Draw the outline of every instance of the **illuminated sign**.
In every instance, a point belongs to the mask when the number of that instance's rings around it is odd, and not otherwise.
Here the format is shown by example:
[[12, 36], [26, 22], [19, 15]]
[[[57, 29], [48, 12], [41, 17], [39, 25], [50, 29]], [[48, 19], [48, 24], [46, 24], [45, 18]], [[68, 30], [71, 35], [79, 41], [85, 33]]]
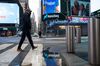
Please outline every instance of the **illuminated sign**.
[[56, 14], [52, 15], [48, 15], [48, 18], [59, 18], [59, 15], [54, 15]]
[[59, 15], [55, 14], [49, 15], [48, 14], [44, 16], [44, 19], [55, 18], [59, 18]]
[[70, 0], [70, 11], [71, 9], [70, 13], [71, 11], [71, 16], [79, 16], [84, 17], [85, 16], [89, 16], [90, 10], [90, 0]]
[[88, 23], [89, 22], [89, 18], [85, 18], [79, 17], [72, 17], [72, 21], [71, 19], [70, 23], [80, 23], [80, 24], [84, 23]]
[[48, 14], [42, 15], [42, 20], [45, 20], [43, 21], [52, 19], [56, 20], [58, 19], [59, 20], [65, 20], [65, 16], [61, 13], [56, 13], [52, 14]]
[[87, 24], [89, 22], [89, 18], [84, 18], [86, 17], [82, 18], [84, 17], [71, 17], [70, 21], [69, 19], [65, 20], [58, 20], [52, 21], [47, 25], [50, 27], [57, 25], [76, 25]]
[[13, 23], [11, 24], [18, 23], [19, 23], [19, 6], [17, 4], [13, 3], [0, 3], [0, 23], [2, 23], [6, 24], [6, 23], [8, 24]]
[[60, 0], [42, 0], [42, 6], [43, 12], [42, 10], [43, 14], [58, 13], [60, 12]]

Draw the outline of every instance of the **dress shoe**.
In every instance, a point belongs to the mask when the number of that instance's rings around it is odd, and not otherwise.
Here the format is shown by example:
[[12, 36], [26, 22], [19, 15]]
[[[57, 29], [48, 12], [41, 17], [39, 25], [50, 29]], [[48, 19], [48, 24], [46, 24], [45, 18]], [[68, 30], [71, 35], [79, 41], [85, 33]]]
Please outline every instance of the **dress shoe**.
[[38, 47], [33, 47], [32, 50], [36, 49]]
[[22, 49], [17, 49], [18, 52], [23, 51]]

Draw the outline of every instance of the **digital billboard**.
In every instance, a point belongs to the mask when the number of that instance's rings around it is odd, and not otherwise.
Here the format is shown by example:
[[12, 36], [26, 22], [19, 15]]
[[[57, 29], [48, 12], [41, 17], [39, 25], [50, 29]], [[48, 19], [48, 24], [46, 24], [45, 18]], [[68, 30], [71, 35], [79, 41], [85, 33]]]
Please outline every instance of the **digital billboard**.
[[48, 26], [51, 27], [57, 25], [87, 25], [90, 19], [86, 17], [70, 17], [72, 16], [68, 17], [68, 19], [66, 20], [59, 20], [53, 21], [48, 23]]
[[42, 8], [43, 12], [42, 10], [43, 14], [42, 12], [43, 16], [45, 14], [58, 13], [60, 12], [60, 0], [42, 0]]
[[91, 15], [90, 14], [90, 0], [70, 0], [70, 11], [71, 9], [70, 13], [71, 11], [71, 16], [79, 16], [83, 17]]
[[83, 17], [72, 17], [70, 21], [70, 24], [87, 24], [89, 22], [89, 18]]
[[11, 24], [18, 23], [19, 23], [19, 6], [15, 3], [0, 3], [0, 23], [6, 24], [10, 24], [13, 23]]

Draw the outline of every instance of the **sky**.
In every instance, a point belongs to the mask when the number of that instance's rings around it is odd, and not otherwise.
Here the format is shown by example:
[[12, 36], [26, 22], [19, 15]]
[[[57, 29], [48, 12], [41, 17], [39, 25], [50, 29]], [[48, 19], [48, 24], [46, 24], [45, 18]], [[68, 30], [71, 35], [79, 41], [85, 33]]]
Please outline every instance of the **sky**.
[[35, 20], [37, 26], [38, 28], [38, 24], [41, 20], [41, 0], [28, 0], [29, 7], [31, 10], [33, 14], [34, 12]]
[[91, 0], [91, 13], [99, 9], [100, 9], [100, 0]]

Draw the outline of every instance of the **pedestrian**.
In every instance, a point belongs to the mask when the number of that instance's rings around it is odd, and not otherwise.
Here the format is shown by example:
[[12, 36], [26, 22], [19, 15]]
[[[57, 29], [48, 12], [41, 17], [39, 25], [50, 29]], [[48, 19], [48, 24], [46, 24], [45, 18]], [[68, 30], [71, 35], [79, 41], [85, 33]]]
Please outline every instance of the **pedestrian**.
[[31, 35], [31, 22], [30, 18], [31, 12], [29, 9], [26, 9], [24, 15], [23, 13], [22, 22], [22, 32], [21, 39], [18, 46], [17, 51], [22, 51], [21, 47], [24, 41], [26, 36], [27, 36], [28, 39], [31, 45], [33, 51], [35, 48], [38, 48], [34, 46], [33, 43]]
[[39, 32], [38, 35], [39, 33], [39, 38], [41, 38], [41, 34], [42, 34], [40, 30]]

